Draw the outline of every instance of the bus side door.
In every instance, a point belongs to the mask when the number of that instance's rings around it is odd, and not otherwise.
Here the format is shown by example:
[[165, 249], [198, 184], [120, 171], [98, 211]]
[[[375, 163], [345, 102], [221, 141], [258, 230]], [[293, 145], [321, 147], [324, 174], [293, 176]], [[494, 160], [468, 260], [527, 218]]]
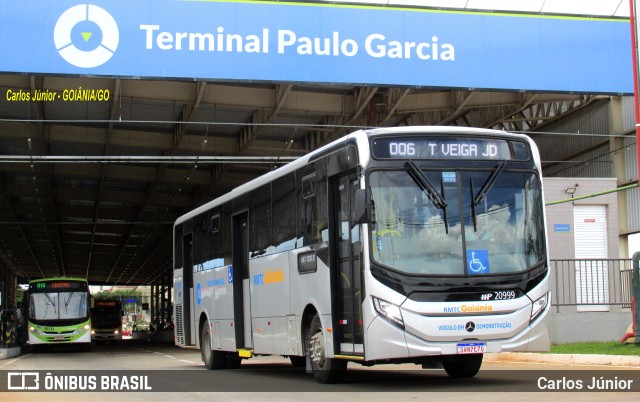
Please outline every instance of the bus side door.
[[331, 249], [334, 250], [332, 260], [332, 268], [333, 296], [332, 304], [334, 327], [338, 329], [336, 343], [336, 354], [362, 355], [364, 353], [362, 319], [362, 288], [360, 253], [361, 253], [360, 226], [354, 223], [354, 211], [355, 192], [359, 187], [359, 181], [355, 171], [331, 179], [330, 211], [332, 224]]

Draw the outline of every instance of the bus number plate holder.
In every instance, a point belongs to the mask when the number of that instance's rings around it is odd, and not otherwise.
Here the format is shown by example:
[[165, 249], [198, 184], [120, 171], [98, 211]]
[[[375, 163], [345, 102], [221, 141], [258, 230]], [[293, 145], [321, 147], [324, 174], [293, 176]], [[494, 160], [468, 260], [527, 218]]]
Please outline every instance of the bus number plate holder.
[[486, 353], [487, 350], [486, 343], [461, 343], [457, 345], [457, 354], [471, 354]]

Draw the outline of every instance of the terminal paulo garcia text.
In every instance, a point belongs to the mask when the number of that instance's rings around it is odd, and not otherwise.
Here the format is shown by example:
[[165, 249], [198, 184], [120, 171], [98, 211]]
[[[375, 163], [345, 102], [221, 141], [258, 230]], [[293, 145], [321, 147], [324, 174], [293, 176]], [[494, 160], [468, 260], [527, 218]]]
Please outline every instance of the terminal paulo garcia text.
[[[292, 30], [279, 29], [275, 35], [277, 53], [282, 54], [295, 52], [300, 55], [319, 56], [341, 56], [352, 57], [358, 55], [362, 48], [370, 57], [377, 58], [434, 60], [455, 61], [455, 49], [452, 43], [440, 43], [440, 39], [436, 36], [416, 41], [401, 41], [388, 38], [384, 35], [377, 33], [370, 34], [361, 43], [353, 38], [342, 38], [339, 32], [332, 32], [330, 36], [318, 37], [299, 36]], [[271, 49], [270, 37], [270, 29], [264, 28], [257, 34], [243, 35], [226, 33], [223, 27], [218, 27], [215, 33], [177, 32], [162, 31], [160, 25], [141, 24], [139, 29], [145, 32], [145, 48], [149, 50], [156, 49], [164, 50], [251, 53], [270, 53]]]

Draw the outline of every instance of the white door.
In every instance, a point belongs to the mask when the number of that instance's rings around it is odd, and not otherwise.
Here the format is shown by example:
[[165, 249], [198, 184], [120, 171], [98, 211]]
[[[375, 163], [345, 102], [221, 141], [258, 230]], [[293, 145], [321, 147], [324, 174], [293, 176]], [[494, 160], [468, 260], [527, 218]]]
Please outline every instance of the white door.
[[585, 259], [591, 261], [581, 261], [576, 264], [576, 297], [578, 305], [578, 311], [608, 311], [608, 277], [607, 262], [602, 260], [608, 258], [607, 239], [607, 225], [606, 206], [574, 206], [574, 225], [575, 259]]

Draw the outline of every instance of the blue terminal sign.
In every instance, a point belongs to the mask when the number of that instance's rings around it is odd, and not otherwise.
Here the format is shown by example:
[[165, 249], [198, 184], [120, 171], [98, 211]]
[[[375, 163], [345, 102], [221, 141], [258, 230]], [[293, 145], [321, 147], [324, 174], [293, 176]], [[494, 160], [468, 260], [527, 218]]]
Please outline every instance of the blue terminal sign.
[[633, 93], [630, 29], [628, 20], [459, 12], [428, 10], [271, 2], [150, 0], [97, 0], [91, 1], [3, 0], [0, 13], [0, 33], [2, 40], [0, 72], [138, 77], [385, 85], [601, 93]]

